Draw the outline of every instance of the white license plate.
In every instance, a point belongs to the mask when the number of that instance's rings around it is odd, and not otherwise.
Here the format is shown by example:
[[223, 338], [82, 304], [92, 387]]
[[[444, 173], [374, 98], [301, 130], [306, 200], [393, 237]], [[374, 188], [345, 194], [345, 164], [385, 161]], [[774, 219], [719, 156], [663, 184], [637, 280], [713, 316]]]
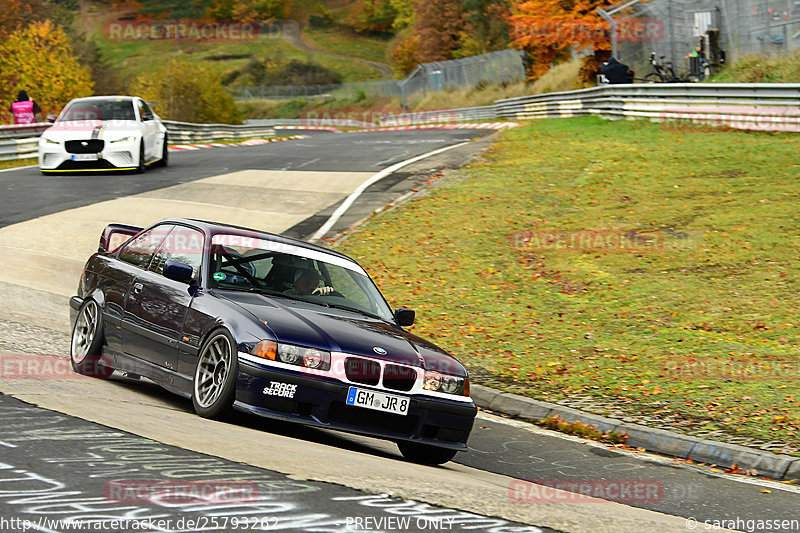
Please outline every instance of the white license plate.
[[72, 154], [72, 160], [75, 161], [94, 161], [98, 160], [98, 154]]
[[348, 405], [357, 406], [380, 411], [403, 415], [407, 414], [410, 402], [408, 398], [404, 397], [387, 394], [371, 390], [362, 389], [355, 387], [349, 387], [346, 403]]

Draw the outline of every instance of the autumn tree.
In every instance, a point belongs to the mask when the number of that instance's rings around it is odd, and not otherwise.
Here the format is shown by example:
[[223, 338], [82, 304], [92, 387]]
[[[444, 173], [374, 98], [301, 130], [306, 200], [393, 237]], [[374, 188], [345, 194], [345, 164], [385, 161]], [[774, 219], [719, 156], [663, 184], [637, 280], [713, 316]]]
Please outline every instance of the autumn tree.
[[79, 63], [75, 56], [70, 42], [61, 27], [47, 20], [29, 24], [26, 28], [15, 31], [0, 43], [0, 109], [7, 110], [19, 90], [25, 89], [32, 99], [36, 100], [45, 112], [57, 112], [71, 99], [92, 94], [93, 86], [89, 69]]
[[569, 57], [573, 48], [583, 49], [591, 48], [595, 55], [589, 55], [587, 61], [594, 63], [597, 56], [608, 53], [611, 47], [608, 25], [596, 12], [596, 8], [604, 8], [613, 4], [614, 0], [525, 0], [512, 6], [512, 13], [510, 17], [512, 45], [527, 52], [530, 61], [529, 78], [536, 79], [548, 70], [553, 63]]
[[455, 50], [459, 49], [462, 36], [465, 29], [466, 17], [461, 0], [420, 0], [415, 5], [415, 21], [412, 34], [408, 36], [395, 47], [392, 54], [399, 65], [410, 66], [421, 63], [453, 59]]
[[390, 0], [361, 0], [360, 6], [355, 11], [353, 23], [354, 29], [360, 33], [387, 33], [391, 31], [397, 14], [397, 12], [393, 4]]
[[232, 20], [256, 22], [287, 18], [291, 10], [291, 0], [212, 0], [211, 4], [207, 11], [208, 15], [217, 20]]
[[138, 77], [130, 88], [131, 93], [141, 97], [146, 100], [156, 102], [156, 112], [163, 118], [173, 120], [200, 123], [215, 123], [238, 124], [242, 121], [241, 114], [232, 97], [224, 88], [217, 73], [210, 67], [199, 63], [194, 63], [181, 58], [177, 58], [166, 62], [151, 75]]
[[410, 31], [396, 46], [392, 53], [400, 71], [407, 74], [416, 64], [446, 60], [480, 54], [506, 48], [509, 43], [506, 16], [509, 11], [509, 0], [415, 0], [413, 4], [413, 17], [409, 20], [407, 12], [399, 12], [395, 21], [395, 28], [408, 21]]
[[20, 29], [27, 27], [30, 23], [48, 18], [42, 15], [47, 11], [44, 0], [4, 0], [0, 14], [0, 38], [4, 37]]

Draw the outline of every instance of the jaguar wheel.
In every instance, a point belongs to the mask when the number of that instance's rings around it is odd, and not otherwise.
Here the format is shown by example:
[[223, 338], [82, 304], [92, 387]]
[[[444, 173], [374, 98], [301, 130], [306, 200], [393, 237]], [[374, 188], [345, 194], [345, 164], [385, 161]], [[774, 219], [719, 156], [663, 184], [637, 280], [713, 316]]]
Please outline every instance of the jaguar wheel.
[[144, 144], [144, 140], [141, 139], [139, 149], [139, 160], [138, 165], [136, 168], [136, 173], [141, 174], [145, 172], [146, 168], [145, 159]]

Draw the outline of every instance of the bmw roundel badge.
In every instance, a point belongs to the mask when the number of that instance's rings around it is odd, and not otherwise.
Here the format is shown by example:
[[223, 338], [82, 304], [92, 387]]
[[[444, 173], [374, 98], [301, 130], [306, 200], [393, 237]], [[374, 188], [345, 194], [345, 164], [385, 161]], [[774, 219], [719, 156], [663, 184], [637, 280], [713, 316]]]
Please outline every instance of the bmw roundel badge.
[[373, 347], [373, 351], [377, 354], [382, 355], [387, 355], [387, 351], [384, 349], [380, 347]]

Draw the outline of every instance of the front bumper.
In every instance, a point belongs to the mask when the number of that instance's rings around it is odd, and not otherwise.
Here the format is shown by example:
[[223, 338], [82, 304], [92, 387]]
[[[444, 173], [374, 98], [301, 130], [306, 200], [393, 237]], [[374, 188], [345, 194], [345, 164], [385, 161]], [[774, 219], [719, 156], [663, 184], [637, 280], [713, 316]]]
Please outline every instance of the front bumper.
[[[345, 401], [350, 385], [333, 380], [321, 378], [310, 378], [301, 374], [280, 369], [259, 367], [240, 359], [234, 408], [267, 417], [398, 441], [407, 441], [458, 450], [467, 450], [466, 442], [472, 428], [477, 409], [474, 404], [420, 396], [398, 394], [410, 398], [410, 406], [406, 416], [346, 405]], [[271, 382], [297, 386], [290, 398], [266, 395], [263, 391], [272, 387]]]
[[105, 149], [97, 155], [99, 159], [87, 161], [73, 161], [73, 155], [81, 155], [68, 153], [59, 147], [51, 148], [44, 146], [40, 146], [39, 155], [39, 167], [41, 171], [50, 172], [110, 171], [121, 170], [135, 170], [138, 165], [138, 153], [131, 148], [125, 149]]

